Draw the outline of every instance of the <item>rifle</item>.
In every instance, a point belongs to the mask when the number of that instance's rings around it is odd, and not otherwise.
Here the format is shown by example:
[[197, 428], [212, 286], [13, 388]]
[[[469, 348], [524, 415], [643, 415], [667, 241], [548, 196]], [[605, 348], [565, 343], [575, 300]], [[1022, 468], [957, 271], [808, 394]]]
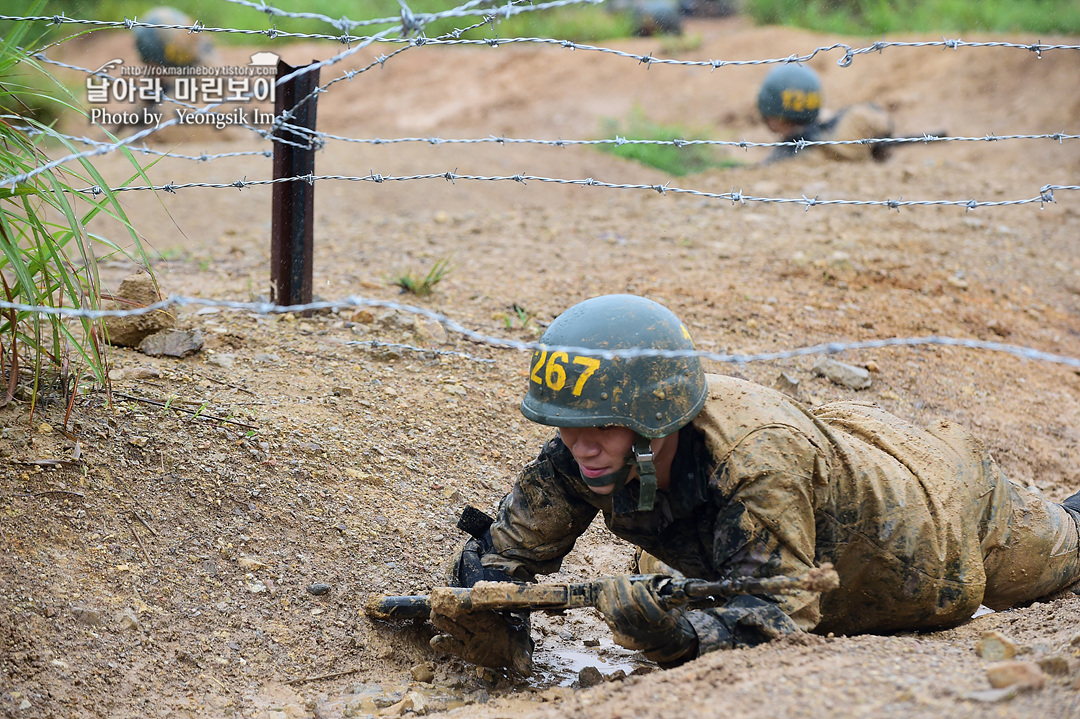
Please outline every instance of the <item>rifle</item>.
[[895, 136], [888, 139], [905, 141], [903, 142], [895, 142], [873, 143], [870, 145], [872, 158], [880, 162], [888, 159], [895, 148], [917, 144], [913, 141], [920, 141], [926, 144], [935, 139], [945, 138], [949, 137], [945, 130], [940, 130], [936, 131], [917, 135]]
[[[430, 595], [371, 597], [364, 608], [369, 617], [385, 620], [427, 618], [433, 611], [451, 617], [477, 611], [561, 611], [566, 609], [595, 606], [604, 578], [579, 583], [537, 584], [480, 581], [471, 588], [441, 587], [432, 589]], [[742, 594], [789, 594], [799, 591], [826, 592], [839, 587], [839, 578], [831, 564], [825, 564], [796, 577], [780, 576], [761, 578], [748, 577], [712, 581], [653, 574], [629, 576], [632, 582], [645, 582], [663, 607], [667, 609], [686, 604], [697, 606], [714, 606], [731, 596]]]

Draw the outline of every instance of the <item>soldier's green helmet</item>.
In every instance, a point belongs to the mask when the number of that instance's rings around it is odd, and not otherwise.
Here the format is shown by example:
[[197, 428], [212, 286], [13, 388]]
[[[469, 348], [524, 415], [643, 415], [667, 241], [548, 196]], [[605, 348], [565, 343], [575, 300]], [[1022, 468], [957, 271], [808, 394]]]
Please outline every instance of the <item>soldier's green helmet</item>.
[[[166, 67], [186, 67], [215, 64], [216, 60], [214, 45], [206, 35], [194, 33], [179, 27], [165, 28], [140, 26], [134, 28], [136, 47], [142, 61], [147, 64], [158, 65]], [[149, 10], [143, 17], [141, 21], [151, 25], [193, 26], [194, 20], [175, 8], [163, 6]]]
[[767, 75], [759, 91], [758, 98], [758, 108], [763, 118], [776, 117], [798, 124], [809, 124], [816, 120], [822, 105], [822, 92], [820, 79], [815, 71], [808, 67], [792, 63], [776, 67]]
[[705, 403], [708, 385], [698, 356], [648, 356], [604, 358], [558, 347], [615, 350], [642, 348], [653, 350], [694, 350], [690, 334], [676, 315], [657, 302], [633, 295], [606, 295], [585, 300], [567, 309], [550, 324], [539, 340], [546, 348], [534, 350], [529, 368], [529, 387], [520, 407], [523, 415], [533, 422], [558, 427], [593, 427], [613, 425], [626, 426], [645, 438], [658, 438], [676, 431], [693, 420]]

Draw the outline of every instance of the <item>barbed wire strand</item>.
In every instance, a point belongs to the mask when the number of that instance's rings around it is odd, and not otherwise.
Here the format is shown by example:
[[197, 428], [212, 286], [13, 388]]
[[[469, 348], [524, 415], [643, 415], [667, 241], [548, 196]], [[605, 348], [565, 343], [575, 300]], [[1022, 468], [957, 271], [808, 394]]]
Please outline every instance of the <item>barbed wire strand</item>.
[[[264, 2], [255, 3], [248, 0], [224, 0], [227, 2], [251, 8], [273, 17], [284, 17], [294, 19], [310, 19], [322, 21], [346, 33], [356, 28], [400, 22], [402, 16], [361, 20], [351, 20], [345, 16], [337, 19], [317, 13], [304, 12], [300, 13], [285, 11], [268, 5]], [[410, 9], [400, 0], [404, 13], [410, 14], [414, 22], [425, 26], [439, 19], [460, 18], [487, 15], [508, 17], [507, 7], [518, 4], [513, 2], [501, 6], [489, 0], [473, 0], [450, 10], [434, 13], [418, 13]], [[513, 14], [581, 4], [590, 5], [599, 5], [605, 0], [557, 0], [553, 2], [532, 4], [526, 9], [513, 9]]]
[[[158, 150], [148, 147], [145, 144], [139, 147], [128, 147], [131, 152], [140, 154], [201, 162], [208, 162], [216, 160], [252, 156], [259, 156], [272, 158], [273, 150], [257, 150], [195, 155], [186, 155], [167, 150]], [[71, 142], [92, 146], [111, 145], [110, 143], [83, 136], [78, 136], [55, 132], [49, 132], [33, 127], [14, 125], [13, 129], [23, 132], [29, 136], [43, 136], [67, 140]]]
[[354, 295], [336, 301], [321, 301], [292, 305], [277, 305], [267, 302], [244, 302], [207, 298], [188, 297], [177, 295], [141, 308], [111, 310], [39, 306], [0, 300], [0, 308], [21, 312], [75, 318], [98, 319], [109, 317], [130, 317], [148, 314], [175, 307], [200, 306], [242, 311], [258, 315], [282, 314], [363, 308], [378, 308], [402, 312], [426, 318], [473, 342], [499, 349], [510, 349], [526, 352], [561, 351], [570, 354], [599, 357], [605, 359], [650, 357], [673, 358], [694, 356], [726, 364], [739, 364], [790, 359], [809, 355], [834, 354], [855, 350], [932, 345], [1001, 352], [1024, 359], [1064, 365], [1080, 370], [1080, 358], [1046, 352], [1029, 347], [974, 339], [934, 335], [915, 337], [900, 337], [842, 342], [834, 341], [781, 351], [746, 354], [720, 353], [701, 350], [672, 350], [638, 347], [611, 350], [523, 341], [487, 335], [468, 328], [446, 315], [421, 307]]
[[[354, 138], [319, 132], [283, 123], [282, 128], [317, 139], [379, 146], [412, 143], [433, 145], [454, 144], [536, 145], [553, 147], [646, 145], [684, 147], [699, 145], [728, 147], [740, 149], [787, 147], [794, 147], [797, 151], [817, 146], [841, 145], [904, 144], [929, 144], [943, 142], [990, 142], [1020, 140], [1048, 140], [1062, 143], [1068, 140], [1079, 140], [1080, 136], [1063, 133], [969, 136], [971, 137], [925, 135], [921, 137], [884, 138], [869, 138], [847, 141], [786, 141], [764, 142], [684, 139], [664, 140], [635, 139], [623, 137], [589, 140], [553, 140], [491, 136], [484, 138], [403, 137], [399, 138]], [[130, 151], [147, 155], [202, 162], [248, 156], [272, 157], [273, 150], [254, 150], [223, 153], [192, 155], [150, 148], [144, 144], [138, 147], [128, 146]], [[114, 144], [92, 138], [42, 130], [26, 126], [13, 127], [31, 136], [42, 135], [91, 146], [108, 146]], [[324, 143], [292, 143], [307, 149], [323, 149]], [[247, 129], [255, 129], [248, 126], [233, 125]]]
[[[682, 60], [631, 53], [611, 48], [584, 44], [562, 39], [537, 37], [466, 39], [389, 38], [380, 33], [375, 36], [360, 36], [289, 32], [272, 27], [265, 30], [209, 27], [197, 22], [192, 25], [182, 25], [141, 22], [137, 20], [110, 21], [69, 18], [62, 14], [50, 16], [22, 16], [0, 15], [0, 20], [28, 22], [42, 22], [55, 25], [70, 24], [81, 24], [104, 29], [131, 29], [138, 27], [165, 29], [180, 29], [196, 33], [202, 32], [253, 35], [262, 35], [270, 39], [285, 38], [332, 40], [344, 44], [367, 41], [423, 44], [496, 46], [510, 44], [530, 44], [553, 45], [569, 49], [605, 53], [634, 60], [639, 63], [649, 65], [653, 64], [717, 68], [732, 66], [752, 66], [783, 63], [805, 63], [819, 55], [838, 50], [844, 51], [844, 56], [836, 62], [843, 67], [850, 66], [855, 57], [868, 54], [878, 54], [890, 48], [937, 48], [957, 50], [963, 48], [991, 48], [1016, 49], [1034, 53], [1040, 58], [1044, 52], [1056, 50], [1080, 50], [1080, 45], [1068, 44], [1047, 44], [1040, 41], [1025, 43], [998, 41], [971, 42], [943, 37], [940, 41], [878, 41], [866, 47], [855, 47], [846, 43], [836, 43], [818, 47], [811, 51], [785, 57], [754, 60]], [[409, 17], [422, 28], [422, 16], [410, 12]], [[513, 8], [513, 13], [531, 11], [534, 6], [522, 6]], [[589, 0], [559, 0], [564, 4], [578, 4]], [[547, 3], [548, 8], [558, 3]]]
[[[898, 210], [904, 207], [929, 206], [955, 206], [971, 210], [983, 207], [996, 207], [1056, 203], [1054, 192], [1064, 190], [1071, 191], [1080, 190], [1080, 185], [1044, 185], [1036, 197], [1011, 200], [988, 201], [966, 200], [867, 200], [802, 198], [774, 198], [746, 195], [739, 191], [719, 193], [670, 186], [666, 183], [653, 185], [604, 182], [593, 178], [577, 179], [554, 178], [521, 174], [509, 176], [486, 176], [459, 174], [455, 171], [404, 176], [394, 176], [372, 173], [365, 176], [325, 175], [308, 175], [256, 180], [242, 179], [231, 182], [204, 182], [170, 183], [162, 185], [125, 186], [109, 188], [111, 192], [158, 191], [173, 193], [181, 189], [200, 188], [219, 189], [232, 188], [241, 189], [297, 181], [313, 184], [320, 181], [372, 182], [378, 184], [389, 182], [405, 182], [440, 179], [453, 183], [459, 181], [528, 183], [535, 182], [623, 190], [649, 190], [663, 195], [680, 194], [729, 201], [733, 204], [757, 203], [802, 205], [806, 209], [822, 206], [879, 206]], [[83, 193], [97, 196], [105, 191], [99, 186], [69, 190], [75, 193]]]
[[504, 136], [490, 136], [483, 138], [441, 138], [436, 136], [391, 138], [356, 138], [338, 135], [284, 123], [280, 126], [297, 134], [319, 139], [373, 145], [417, 143], [434, 145], [457, 144], [541, 145], [555, 147], [580, 146], [606, 146], [646, 145], [683, 147], [698, 146], [719, 146], [743, 149], [760, 148], [791, 147], [800, 150], [814, 147], [846, 145], [886, 145], [927, 144], [943, 142], [993, 142], [1015, 140], [1049, 140], [1061, 143], [1067, 140], [1078, 140], [1080, 136], [1061, 132], [1054, 133], [969, 136], [954, 136], [926, 134], [918, 136], [861, 138], [853, 140], [807, 140], [756, 142], [744, 140], [674, 139], [667, 140], [637, 139], [619, 136], [608, 138], [582, 140], [562, 139], [509, 138]]

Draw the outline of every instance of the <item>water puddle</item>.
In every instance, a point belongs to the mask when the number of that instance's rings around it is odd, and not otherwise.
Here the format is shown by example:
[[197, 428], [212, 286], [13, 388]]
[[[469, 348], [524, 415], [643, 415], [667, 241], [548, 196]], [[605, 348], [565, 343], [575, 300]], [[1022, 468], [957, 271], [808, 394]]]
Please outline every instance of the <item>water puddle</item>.
[[575, 642], [559, 640], [554, 641], [548, 636], [534, 652], [534, 674], [528, 681], [529, 686], [541, 689], [555, 686], [570, 687], [578, 685], [582, 670], [594, 667], [603, 679], [609, 680], [627, 676], [650, 665], [642, 661], [642, 655], [615, 645], [610, 639], [593, 640], [597, 646], [586, 646], [580, 641]]
[[341, 717], [351, 719], [370, 719], [446, 711], [471, 704], [487, 702], [493, 694], [539, 691], [560, 687], [570, 689], [618, 680], [631, 674], [651, 670], [652, 665], [645, 662], [640, 654], [615, 645], [609, 638], [584, 640], [557, 636], [543, 636], [534, 653], [534, 674], [526, 680], [508, 684], [503, 681], [486, 681], [468, 673], [453, 678], [449, 684], [442, 682], [411, 682], [402, 686], [383, 683], [354, 684], [349, 694], [319, 702], [318, 715], [324, 717]]
[[358, 719], [423, 715], [489, 701], [492, 697], [551, 691], [572, 691], [656, 669], [640, 652], [628, 650], [615, 644], [604, 621], [593, 611], [576, 609], [554, 614], [538, 612], [533, 615], [532, 632], [535, 643], [533, 656], [534, 674], [525, 680], [506, 678], [500, 673], [468, 666], [465, 671], [445, 671], [437, 660], [429, 662], [426, 678], [414, 672], [412, 682], [408, 678], [408, 671], [397, 681], [373, 681], [355, 684], [341, 696], [325, 698], [317, 704], [320, 717]]

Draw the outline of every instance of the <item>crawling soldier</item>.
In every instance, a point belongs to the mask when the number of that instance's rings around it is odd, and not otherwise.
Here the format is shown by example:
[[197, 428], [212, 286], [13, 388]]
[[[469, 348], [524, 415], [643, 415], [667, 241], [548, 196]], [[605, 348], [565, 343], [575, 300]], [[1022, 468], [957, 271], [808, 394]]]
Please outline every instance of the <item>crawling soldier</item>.
[[[759, 91], [758, 98], [758, 109], [768, 128], [780, 137], [782, 142], [815, 141], [855, 141], [871, 138], [891, 138], [893, 133], [893, 119], [876, 103], [862, 103], [842, 108], [826, 121], [819, 121], [823, 103], [823, 95], [820, 80], [816, 72], [804, 65], [786, 64], [775, 68], [768, 74]], [[812, 150], [821, 153], [830, 159], [856, 161], [872, 159], [881, 161], [887, 158], [890, 145], [886, 143], [822, 145], [799, 148], [793, 144], [775, 147], [765, 163], [786, 159]]]
[[[483, 536], [469, 540], [450, 563], [449, 582], [467, 587], [482, 579], [525, 581], [554, 572], [599, 511], [611, 532], [642, 549], [651, 567], [711, 580], [745, 576], [798, 575], [825, 562], [835, 565], [841, 587], [825, 594], [736, 596], [718, 608], [663, 610], [645, 585], [620, 577], [607, 579], [598, 604], [618, 643], [668, 667], [718, 649], [755, 645], [792, 632], [881, 633], [949, 627], [965, 622], [982, 603], [998, 610], [1054, 593], [1080, 580], [1080, 492], [1058, 505], [1007, 479], [978, 440], [959, 425], [944, 420], [920, 429], [866, 402], [839, 401], [811, 409], [772, 389], [731, 377], [705, 374], [697, 356], [641, 356], [611, 359], [557, 347], [620, 350], [635, 348], [688, 351], [694, 348], [685, 325], [665, 307], [639, 296], [615, 295], [588, 299], [563, 312], [545, 331], [530, 363], [529, 385], [520, 410], [530, 420], [559, 429], [500, 502], [495, 522]], [[532, 644], [526, 616], [488, 612], [431, 619], [442, 632], [431, 644], [474, 663], [530, 673]]]

